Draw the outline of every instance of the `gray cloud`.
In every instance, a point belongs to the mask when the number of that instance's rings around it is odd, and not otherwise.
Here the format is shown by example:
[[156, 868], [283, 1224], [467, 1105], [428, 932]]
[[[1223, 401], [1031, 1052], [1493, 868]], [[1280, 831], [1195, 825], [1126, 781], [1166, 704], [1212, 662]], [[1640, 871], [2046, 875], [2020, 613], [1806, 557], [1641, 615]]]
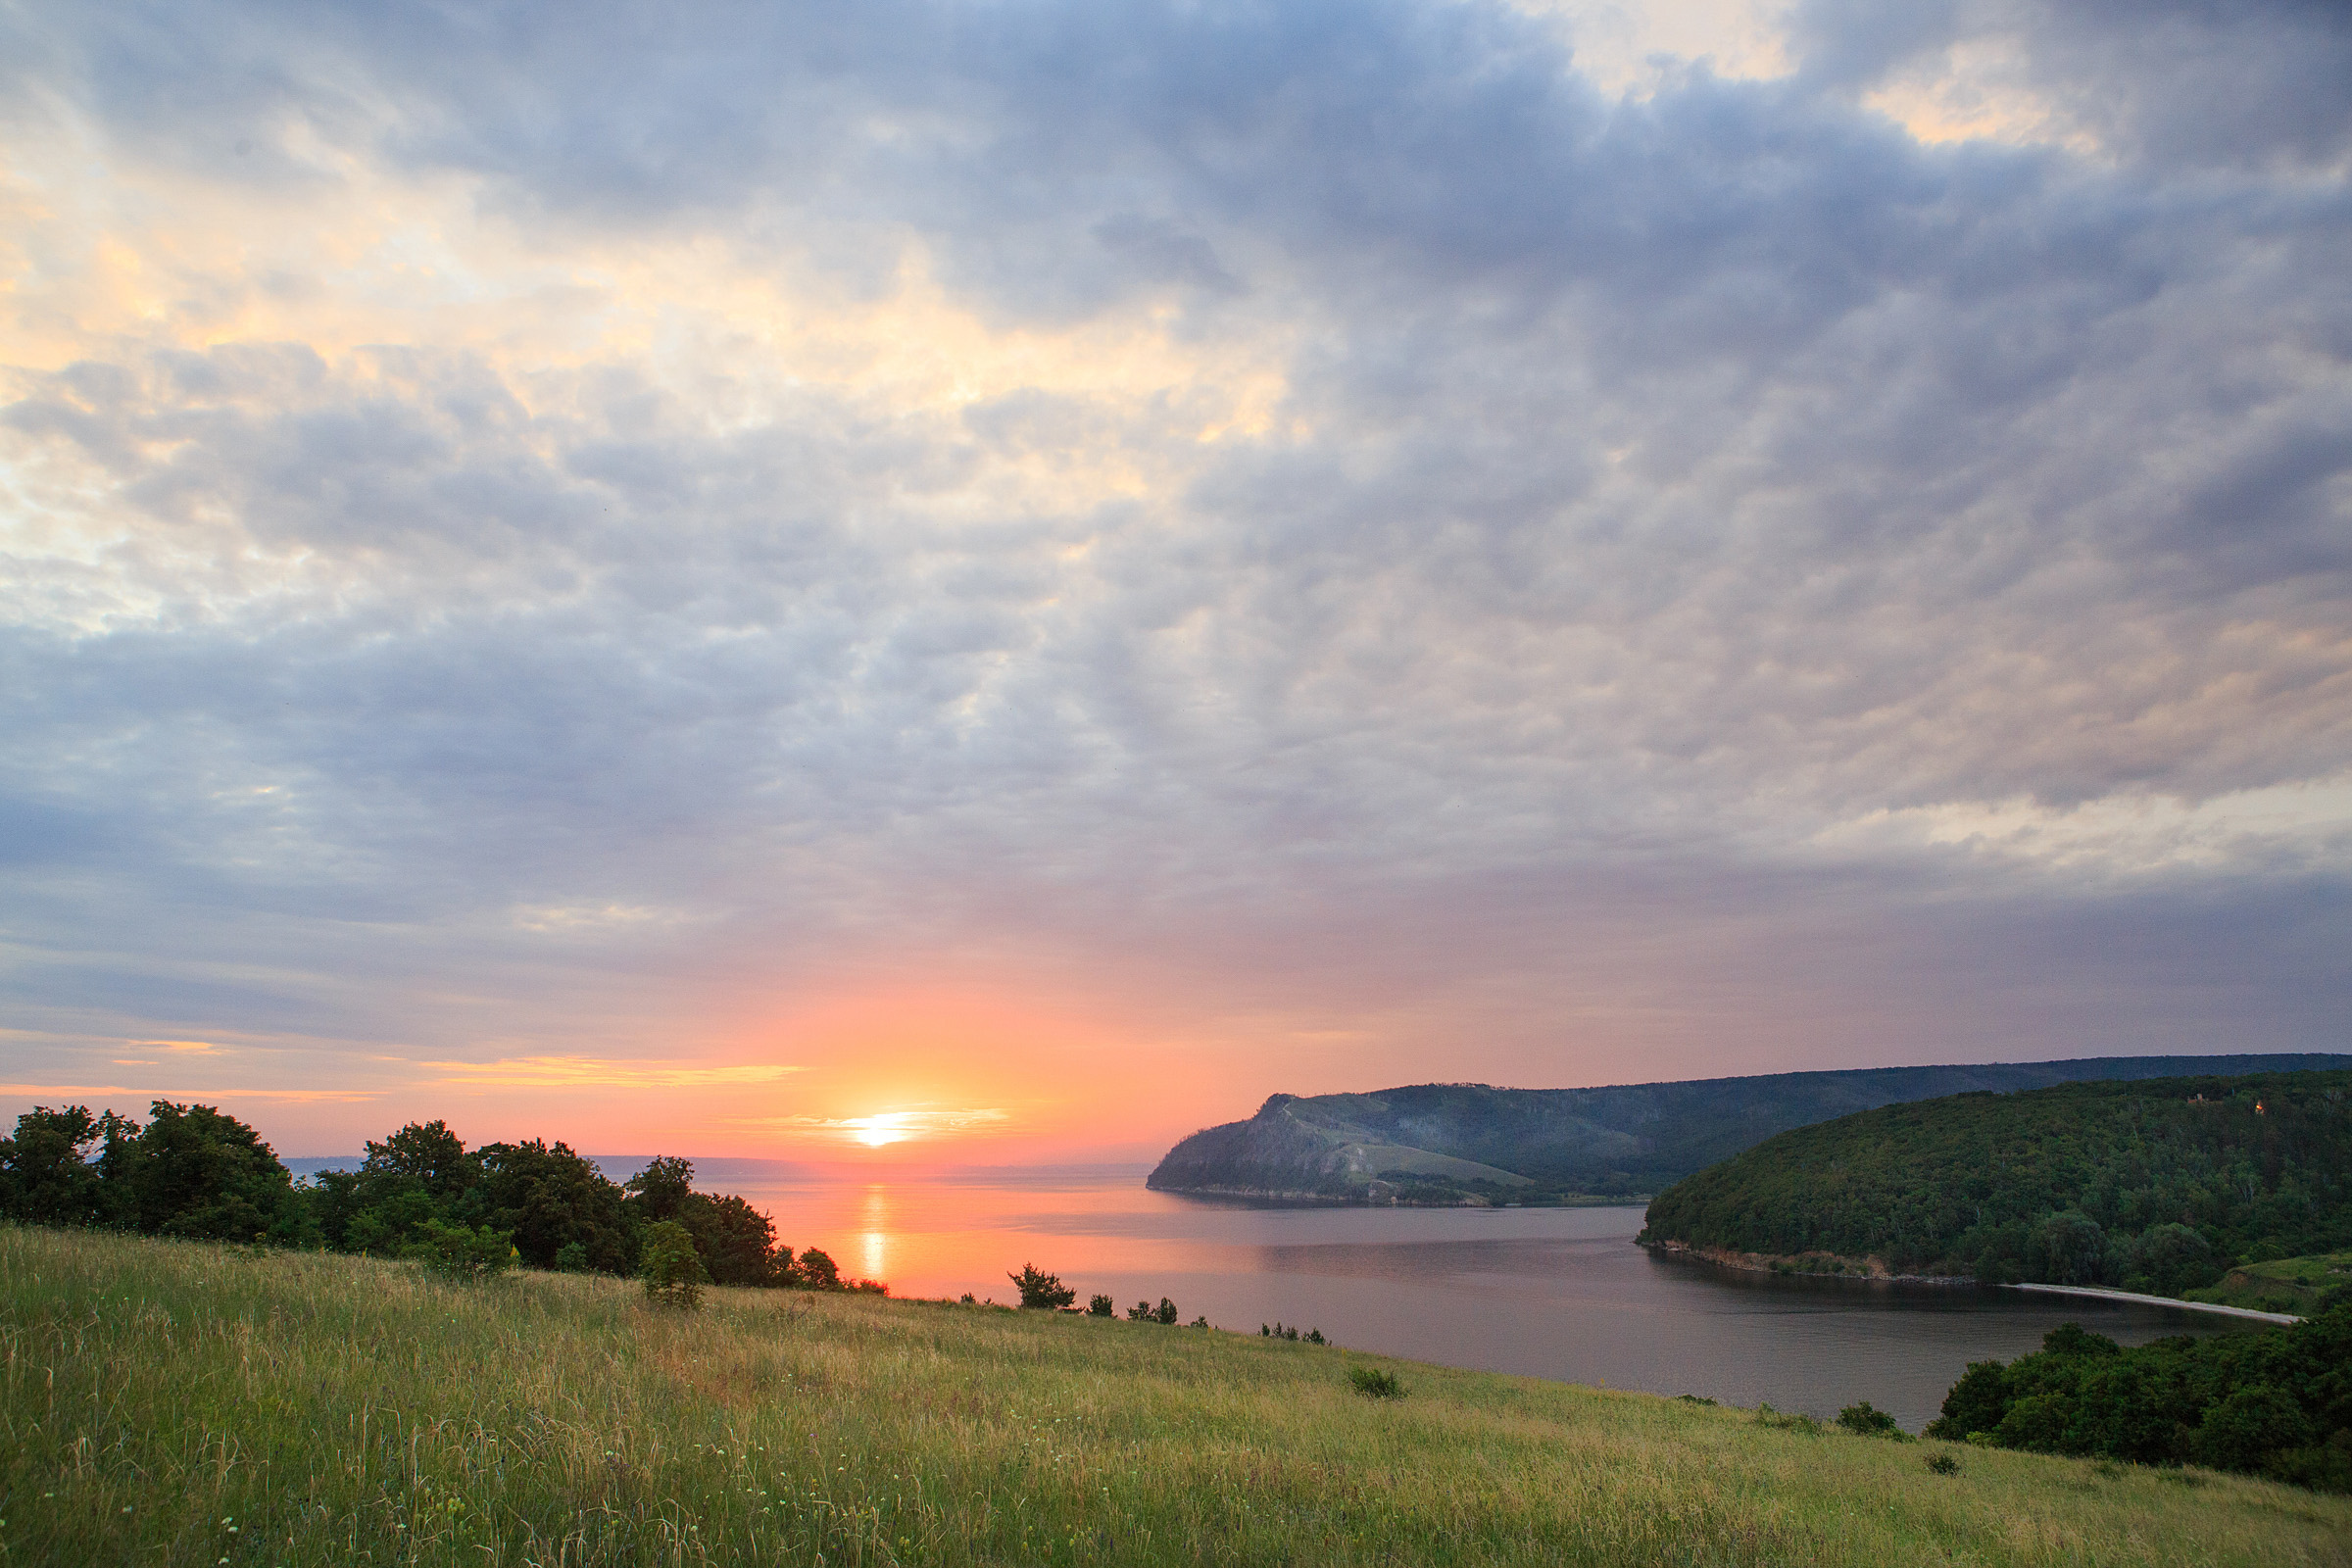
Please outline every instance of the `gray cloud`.
[[[1679, 1039], [1782, 1005], [1765, 1038], [1899, 1055], [1899, 996], [2014, 995], [1914, 1037], [1985, 1044], [2036, 1027], [2059, 1050], [2119, 994], [2187, 972], [2201, 1001], [2113, 1013], [2140, 1025], [2259, 1013], [2263, 1045], [2316, 1045], [2345, 1000], [2324, 935], [2342, 932], [2344, 860], [2298, 849], [2133, 883], [1917, 846], [1839, 865], [1816, 842], [1836, 822], [1912, 807], [2230, 794], [2338, 779], [2352, 762], [2352, 390], [2343, 91], [2314, 77], [2346, 37], [2334, 11], [1986, 7], [1806, 9], [1796, 76], [1753, 84], [1689, 73], [1644, 101], [1603, 100], [1550, 35], [1504, 13], [1400, 5], [1189, 7], [533, 9], [115, 8], [16, 20], [15, 122], [62, 96], [124, 157], [259, 186], [330, 177], [285, 152], [287, 121], [390, 168], [466, 172], [543, 242], [706, 234], [752, 261], [786, 239], [852, 281], [918, 234], [954, 295], [1001, 324], [1063, 326], [1168, 300], [1187, 341], [1289, 343], [1277, 427], [1203, 448], [1180, 416], [1033, 388], [942, 416], [811, 388], [744, 422], [628, 363], [524, 372], [423, 341], [335, 362], [302, 344], [147, 350], [18, 377], [5, 427], [20, 449], [90, 465], [132, 526], [101, 561], [14, 561], [0, 841], [19, 857], [17, 995], [42, 1007], [182, 1016], [244, 1010], [385, 1036], [383, 991], [427, 972], [514, 987], [552, 945], [693, 972], [689, 952], [743, 943], [811, 966], [874, 941], [1085, 954], [1131, 946], [1297, 1010], [1479, 992], [1522, 1018], [1621, 985], [1721, 987]], [[1971, 29], [2023, 37], [2031, 74], [2126, 158], [1913, 141], [1854, 98]], [[357, 978], [262, 984], [270, 1004], [94, 952], [119, 922], [200, 971], [282, 943], [287, 970]], [[1091, 452], [1175, 476], [1128, 499], [1048, 507], [1008, 476]], [[567, 904], [654, 908], [680, 921], [517, 937], [506, 910]]]

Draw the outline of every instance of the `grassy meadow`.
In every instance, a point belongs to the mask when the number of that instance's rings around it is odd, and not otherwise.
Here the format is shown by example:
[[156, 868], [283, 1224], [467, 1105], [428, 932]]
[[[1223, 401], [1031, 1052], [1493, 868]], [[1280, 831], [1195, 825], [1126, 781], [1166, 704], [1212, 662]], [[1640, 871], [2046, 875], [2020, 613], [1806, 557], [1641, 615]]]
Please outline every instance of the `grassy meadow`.
[[2352, 1250], [2243, 1264], [2231, 1270], [2214, 1286], [2183, 1292], [2186, 1299], [2302, 1314], [2320, 1309], [2329, 1293], [2352, 1285]]
[[[0, 1564], [2352, 1564], [2352, 1501], [2247, 1479], [1862, 1437], [1676, 1400], [1459, 1371], [1246, 1336], [1104, 1320], [798, 1292], [713, 1291], [695, 1314], [652, 1309], [635, 1287], [612, 1279], [533, 1273], [470, 1287], [367, 1259], [0, 1226]], [[1396, 1373], [1407, 1396], [1370, 1400], [1349, 1386], [1353, 1366]]]

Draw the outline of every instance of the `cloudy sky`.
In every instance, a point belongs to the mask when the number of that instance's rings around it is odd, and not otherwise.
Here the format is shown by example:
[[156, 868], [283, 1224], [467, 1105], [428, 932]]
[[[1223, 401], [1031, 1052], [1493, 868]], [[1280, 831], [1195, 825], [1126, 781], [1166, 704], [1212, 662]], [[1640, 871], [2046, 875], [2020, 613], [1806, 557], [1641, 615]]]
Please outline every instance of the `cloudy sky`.
[[602, 1150], [808, 1155], [876, 1115], [962, 1159], [1143, 1154], [1264, 1097], [1450, 1078], [1551, 1087], [1822, 1066], [2352, 1046], [2352, 20], [2330, 0], [1637, 0], [417, 5], [0, 0], [0, 1104], [218, 1100], [295, 1153], [342, 1152], [413, 1115]]

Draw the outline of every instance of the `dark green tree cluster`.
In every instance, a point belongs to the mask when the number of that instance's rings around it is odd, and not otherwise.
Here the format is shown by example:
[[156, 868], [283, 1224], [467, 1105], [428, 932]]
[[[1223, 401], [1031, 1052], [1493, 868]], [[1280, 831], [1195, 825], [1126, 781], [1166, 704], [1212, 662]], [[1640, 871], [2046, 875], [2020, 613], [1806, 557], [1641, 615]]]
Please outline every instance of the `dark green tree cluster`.
[[2013, 1095], [1979, 1093], [1879, 1108], [1782, 1134], [1670, 1188], [1651, 1203], [1642, 1239], [1785, 1256], [1819, 1252], [1881, 1259], [1897, 1272], [1973, 1276], [1982, 1281], [2106, 1285], [2169, 1296], [2208, 1284], [2241, 1261], [2301, 1255], [2352, 1247], [2352, 1072], [2325, 1071], [2067, 1085]]
[[2042, 1350], [2007, 1363], [1973, 1363], [1948, 1394], [1927, 1436], [2046, 1452], [2097, 1456], [2147, 1464], [2191, 1463], [2273, 1478], [2333, 1492], [2352, 1492], [2352, 1302], [2287, 1328], [2198, 1338], [2171, 1338], [2129, 1349], [2071, 1324], [2047, 1334]]
[[418, 1260], [457, 1276], [480, 1275], [517, 1262], [539, 1268], [625, 1275], [638, 1273], [648, 1235], [658, 1226], [672, 1225], [690, 1241], [704, 1279], [718, 1285], [884, 1290], [874, 1281], [844, 1282], [832, 1258], [814, 1248], [799, 1255], [776, 1242], [771, 1220], [740, 1198], [696, 1192], [690, 1161], [661, 1157], [620, 1185], [562, 1142], [494, 1143], [470, 1150], [442, 1120], [410, 1124], [368, 1146], [361, 1167], [297, 1182], [254, 1129], [213, 1107], [157, 1101], [145, 1125], [111, 1111], [38, 1108], [20, 1117], [14, 1137], [0, 1140], [0, 1216], [38, 1224], [104, 1227], [167, 1236], [308, 1247]]
[[317, 1242], [318, 1226], [304, 1194], [255, 1130], [212, 1107], [157, 1101], [145, 1126], [110, 1110], [94, 1117], [86, 1106], [39, 1107], [19, 1117], [14, 1137], [0, 1140], [0, 1212], [24, 1221], [56, 1226], [99, 1226], [194, 1239], [301, 1245]]

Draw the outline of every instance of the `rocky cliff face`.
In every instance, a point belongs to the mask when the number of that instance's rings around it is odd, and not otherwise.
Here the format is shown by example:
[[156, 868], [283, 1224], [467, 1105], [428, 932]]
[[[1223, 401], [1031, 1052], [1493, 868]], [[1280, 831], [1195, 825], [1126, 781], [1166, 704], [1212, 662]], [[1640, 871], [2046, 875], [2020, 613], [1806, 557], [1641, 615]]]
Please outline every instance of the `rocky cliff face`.
[[1250, 1119], [1204, 1130], [1177, 1145], [1146, 1183], [1154, 1189], [1298, 1201], [1391, 1201], [1421, 1197], [1452, 1201], [1530, 1187], [1528, 1177], [1479, 1162], [1398, 1143], [1383, 1129], [1348, 1118], [1344, 1096], [1314, 1102], [1277, 1093]]

